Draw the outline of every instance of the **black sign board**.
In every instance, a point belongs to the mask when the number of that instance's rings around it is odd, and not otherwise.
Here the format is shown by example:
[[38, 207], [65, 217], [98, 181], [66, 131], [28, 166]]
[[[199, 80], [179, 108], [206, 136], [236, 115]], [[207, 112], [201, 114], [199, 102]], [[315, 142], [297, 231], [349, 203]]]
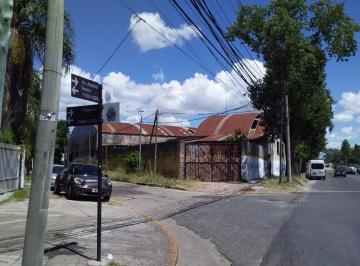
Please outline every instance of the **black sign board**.
[[98, 83], [88, 79], [72, 74], [71, 75], [71, 96], [98, 103], [100, 98], [99, 97], [102, 90], [101, 89], [101, 85]]
[[67, 113], [66, 117], [67, 125], [71, 126], [94, 125], [99, 123], [99, 105], [86, 105], [88, 106], [83, 106], [67, 107]]

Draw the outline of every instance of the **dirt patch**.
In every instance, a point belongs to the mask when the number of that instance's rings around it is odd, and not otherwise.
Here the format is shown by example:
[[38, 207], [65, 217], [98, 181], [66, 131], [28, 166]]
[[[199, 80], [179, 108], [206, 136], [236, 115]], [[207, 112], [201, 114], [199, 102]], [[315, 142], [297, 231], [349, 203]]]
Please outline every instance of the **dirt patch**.
[[194, 191], [203, 192], [207, 194], [220, 195], [232, 195], [241, 193], [252, 190], [253, 184], [245, 183], [236, 183], [214, 182], [196, 182], [196, 186], [191, 190]]

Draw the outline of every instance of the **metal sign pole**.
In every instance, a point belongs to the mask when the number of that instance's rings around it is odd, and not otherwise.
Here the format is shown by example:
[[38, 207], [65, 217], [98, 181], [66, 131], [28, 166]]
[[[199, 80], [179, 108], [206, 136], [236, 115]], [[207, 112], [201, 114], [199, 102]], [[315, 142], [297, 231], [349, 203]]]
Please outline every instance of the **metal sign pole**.
[[102, 85], [100, 85], [99, 88], [99, 109], [98, 120], [99, 118], [98, 125], [98, 157], [98, 188], [97, 209], [97, 260], [101, 262], [101, 222], [102, 200], [102, 123], [103, 125], [102, 118]]

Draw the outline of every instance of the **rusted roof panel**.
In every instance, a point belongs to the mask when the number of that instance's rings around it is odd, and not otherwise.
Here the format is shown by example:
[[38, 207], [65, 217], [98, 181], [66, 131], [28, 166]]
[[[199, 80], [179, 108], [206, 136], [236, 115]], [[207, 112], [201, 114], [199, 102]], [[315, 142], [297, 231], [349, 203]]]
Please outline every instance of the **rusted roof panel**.
[[233, 134], [238, 130], [244, 134], [248, 139], [255, 139], [263, 136], [264, 132], [264, 128], [258, 124], [255, 130], [250, 130], [254, 120], [257, 118], [260, 113], [258, 111], [253, 113], [238, 114], [226, 115], [220, 115], [211, 117], [202, 122], [199, 127], [195, 132], [195, 136], [229, 136]]
[[[104, 134], [121, 134], [138, 135], [140, 130], [140, 125], [138, 124], [123, 123], [119, 122], [121, 123], [103, 124], [102, 128]], [[183, 137], [192, 136], [196, 130], [192, 128], [179, 127], [173, 126], [159, 125], [157, 131], [157, 136], [166, 137]], [[142, 135], [150, 135], [153, 129], [153, 125], [149, 124], [142, 124]], [[155, 135], [155, 128], [153, 133]]]

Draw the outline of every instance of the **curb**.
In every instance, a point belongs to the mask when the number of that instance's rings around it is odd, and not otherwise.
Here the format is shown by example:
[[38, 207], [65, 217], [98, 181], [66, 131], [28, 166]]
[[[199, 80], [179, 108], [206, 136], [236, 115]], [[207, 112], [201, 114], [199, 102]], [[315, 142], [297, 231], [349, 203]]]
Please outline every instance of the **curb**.
[[0, 204], [5, 201], [13, 195], [14, 191], [10, 192], [7, 192], [3, 194], [0, 195]]
[[157, 225], [161, 230], [165, 232], [165, 233], [169, 239], [170, 243], [170, 250], [169, 255], [167, 261], [167, 265], [170, 266], [175, 266], [177, 265], [179, 253], [178, 242], [175, 236], [164, 224], [159, 221], [155, 219], [144, 210], [140, 208], [136, 207], [128, 206], [130, 205], [126, 204], [128, 208], [139, 214], [145, 218], [149, 221]]

